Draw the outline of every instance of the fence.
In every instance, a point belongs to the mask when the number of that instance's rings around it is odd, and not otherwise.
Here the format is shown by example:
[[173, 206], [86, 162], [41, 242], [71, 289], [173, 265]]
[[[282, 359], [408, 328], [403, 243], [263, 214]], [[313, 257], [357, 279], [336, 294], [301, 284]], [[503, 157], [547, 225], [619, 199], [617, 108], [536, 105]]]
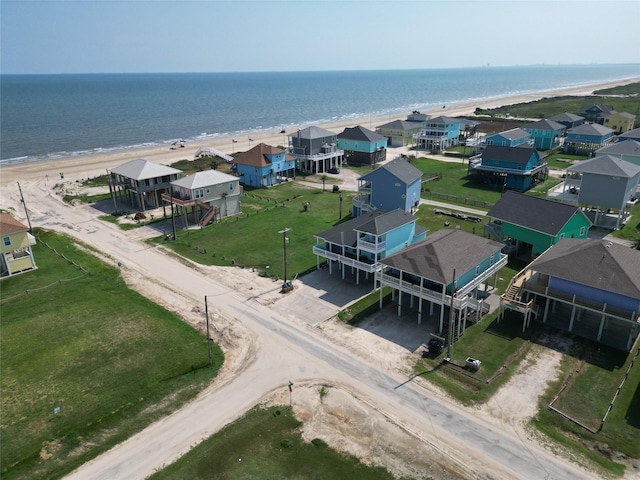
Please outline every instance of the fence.
[[477, 200], [461, 197], [454, 195], [443, 193], [438, 192], [434, 192], [428, 189], [422, 188], [422, 196], [423, 196], [445, 200], [459, 204], [470, 205], [470, 206], [479, 207], [486, 209], [490, 209], [495, 204], [491, 203]]
[[85, 268], [66, 256], [62, 253], [58, 252], [55, 248], [51, 246], [44, 241], [38, 237], [38, 243], [42, 244], [51, 250], [55, 254], [62, 258], [83, 272], [82, 274], [76, 277], [65, 279], [59, 279], [51, 284], [36, 288], [28, 289], [23, 292], [18, 294], [11, 297], [2, 297], [2, 302], [6, 301], [21, 297], [21, 296], [26, 295], [43, 290], [47, 288], [67, 282], [73, 281], [84, 277], [90, 273]]

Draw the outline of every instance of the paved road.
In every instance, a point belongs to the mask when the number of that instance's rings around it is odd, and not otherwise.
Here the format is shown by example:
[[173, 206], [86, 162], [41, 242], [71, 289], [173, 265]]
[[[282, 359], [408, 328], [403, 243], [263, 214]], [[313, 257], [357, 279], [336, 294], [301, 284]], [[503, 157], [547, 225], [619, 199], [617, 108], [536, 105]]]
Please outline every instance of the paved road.
[[367, 362], [347, 350], [328, 341], [317, 330], [302, 322], [296, 322], [246, 297], [236, 291], [220, 285], [215, 280], [132, 238], [131, 233], [119, 230], [114, 225], [96, 220], [95, 210], [86, 206], [70, 208], [43, 190], [31, 193], [32, 224], [71, 234], [111, 256], [128, 268], [164, 284], [200, 306], [205, 295], [229, 318], [234, 318], [250, 331], [257, 345], [253, 362], [239, 375], [223, 385], [209, 389], [179, 411], [161, 420], [72, 473], [69, 479], [142, 479], [176, 459], [202, 440], [245, 412], [274, 389], [285, 388], [287, 381], [299, 382], [318, 380], [341, 386], [411, 431], [449, 457], [453, 466], [481, 477], [537, 479], [592, 478], [577, 467], [506, 431], [496, 429], [463, 410], [426, 395], [424, 391], [403, 377], [372, 362]]

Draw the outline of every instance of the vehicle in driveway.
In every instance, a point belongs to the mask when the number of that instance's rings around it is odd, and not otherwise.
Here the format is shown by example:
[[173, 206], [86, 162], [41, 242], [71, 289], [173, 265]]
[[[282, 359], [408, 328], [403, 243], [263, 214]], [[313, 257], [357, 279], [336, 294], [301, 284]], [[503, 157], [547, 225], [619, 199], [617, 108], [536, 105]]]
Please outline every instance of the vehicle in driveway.
[[333, 167], [329, 169], [328, 168], [327, 173], [335, 174], [339, 174], [340, 173], [340, 169], [336, 167]]

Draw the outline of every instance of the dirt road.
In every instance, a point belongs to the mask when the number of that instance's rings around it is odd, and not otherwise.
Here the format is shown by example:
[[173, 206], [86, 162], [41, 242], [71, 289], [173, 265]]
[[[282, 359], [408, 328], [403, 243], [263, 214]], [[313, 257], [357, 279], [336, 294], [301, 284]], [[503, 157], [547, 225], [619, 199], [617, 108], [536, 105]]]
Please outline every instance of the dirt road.
[[[361, 408], [387, 419], [390, 424], [404, 431], [415, 445], [428, 450], [434, 458], [465, 478], [527, 479], [558, 478], [593, 478], [590, 474], [542, 449], [534, 443], [450, 403], [413, 382], [405, 375], [371, 358], [365, 359], [344, 346], [331, 342], [321, 329], [283, 312], [272, 282], [236, 269], [192, 267], [178, 261], [158, 248], [152, 248], [135, 238], [143, 232], [124, 232], [111, 224], [97, 220], [98, 212], [89, 206], [67, 207], [42, 181], [28, 185], [28, 201], [32, 224], [73, 235], [104, 253], [114, 264], [121, 263], [124, 275], [134, 280], [134, 285], [151, 298], [182, 312], [192, 312], [196, 325], [203, 317], [196, 312], [207, 296], [218, 340], [227, 348], [229, 361], [218, 380], [194, 401], [83, 466], [67, 478], [74, 479], [142, 479], [176, 459], [196, 444], [275, 392], [285, 391], [288, 380], [294, 383], [293, 405], [296, 410], [298, 387], [308, 385], [327, 384], [357, 400]], [[16, 211], [20, 204], [15, 193], [3, 192], [3, 203], [12, 203]], [[332, 315], [331, 306], [318, 302], [318, 309], [326, 308], [327, 318]], [[302, 288], [296, 288], [289, 298], [304, 293]], [[383, 435], [379, 442], [389, 441]]]

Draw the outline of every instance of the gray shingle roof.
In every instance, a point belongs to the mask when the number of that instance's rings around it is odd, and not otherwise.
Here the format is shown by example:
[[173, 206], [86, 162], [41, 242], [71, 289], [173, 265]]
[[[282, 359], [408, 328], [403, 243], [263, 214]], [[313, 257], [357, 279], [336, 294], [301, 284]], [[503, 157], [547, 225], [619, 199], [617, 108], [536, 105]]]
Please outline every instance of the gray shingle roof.
[[336, 136], [336, 133], [330, 131], [316, 126], [310, 126], [305, 128], [288, 135], [290, 137], [298, 137], [306, 139], [313, 139], [329, 137]]
[[375, 128], [382, 129], [409, 130], [422, 129], [422, 122], [412, 122], [404, 120], [396, 120], [379, 126]]
[[596, 155], [604, 154], [638, 156], [640, 157], [640, 142], [633, 140], [628, 140], [626, 141], [619, 141], [609, 145], [601, 148], [596, 151]]
[[425, 123], [430, 124], [444, 124], [448, 125], [449, 124], [460, 123], [459, 119], [446, 116], [437, 116], [439, 117], [432, 118]]
[[565, 129], [564, 125], [552, 120], [546, 119], [542, 119], [535, 122], [526, 125], [525, 128], [529, 129], [542, 130], [549, 130], [553, 131]]
[[557, 122], [575, 122], [580, 120], [584, 120], [584, 117], [574, 114], [567, 112], [566, 112], [550, 117], [549, 120]]
[[486, 216], [512, 224], [521, 226], [548, 235], [556, 236], [575, 214], [583, 215], [579, 207], [539, 198], [508, 190], [489, 211]]
[[504, 244], [456, 229], [457, 230], [440, 230], [432, 234], [425, 239], [410, 246], [393, 255], [382, 259], [381, 263], [408, 273], [412, 273], [442, 284], [448, 284], [452, 282], [454, 268], [458, 277], [476, 266], [490, 256], [501, 250]]
[[518, 146], [514, 147], [494, 145], [488, 145], [482, 153], [482, 159], [483, 159], [504, 161], [527, 164], [536, 150], [532, 147], [528, 145], [526, 146]]
[[315, 235], [315, 237], [323, 239], [328, 242], [340, 245], [355, 247], [357, 243], [358, 231], [362, 231], [379, 235], [405, 224], [415, 221], [416, 217], [400, 209], [397, 209], [390, 212], [379, 210], [362, 215], [328, 229]]
[[338, 138], [342, 139], [346, 139], [359, 141], [376, 142], [383, 140], [387, 138], [362, 126], [357, 126], [349, 129], [348, 126], [342, 133], [338, 134]]
[[381, 166], [377, 169], [362, 176], [359, 180], [367, 180], [380, 169], [384, 169], [407, 185], [411, 184], [416, 180], [422, 178], [423, 172], [412, 165], [406, 160], [402, 158], [398, 158]]
[[615, 243], [599, 239], [563, 239], [532, 262], [529, 268], [538, 272], [607, 291], [614, 292], [634, 298], [640, 299], [640, 251]]
[[496, 134], [488, 135], [489, 138], [495, 135], [499, 135], [512, 140], [519, 139], [525, 137], [530, 137], [531, 135], [523, 129], [519, 128], [514, 128], [509, 130], [503, 131]]
[[110, 170], [112, 172], [127, 178], [138, 180], [142, 180], [161, 177], [168, 175], [178, 174], [182, 173], [180, 170], [167, 166], [150, 162], [144, 159], [135, 159]]
[[568, 130], [568, 134], [595, 135], [602, 136], [613, 132], [613, 130], [607, 127], [603, 126], [599, 124], [584, 124], [572, 128]]
[[192, 190], [197, 188], [201, 188], [229, 182], [234, 182], [238, 181], [238, 177], [237, 177], [214, 170], [208, 170], [194, 173], [173, 182], [172, 185], [190, 189]]
[[640, 137], [640, 128], [635, 128], [637, 129], [634, 129], [619, 135], [618, 138], [620, 140], [635, 139], [639, 139]]
[[609, 155], [603, 155], [597, 157], [582, 161], [567, 168], [567, 172], [571, 172], [595, 174], [609, 176], [615, 176], [627, 178], [631, 178], [640, 173], [640, 166], [634, 164], [628, 161]]

